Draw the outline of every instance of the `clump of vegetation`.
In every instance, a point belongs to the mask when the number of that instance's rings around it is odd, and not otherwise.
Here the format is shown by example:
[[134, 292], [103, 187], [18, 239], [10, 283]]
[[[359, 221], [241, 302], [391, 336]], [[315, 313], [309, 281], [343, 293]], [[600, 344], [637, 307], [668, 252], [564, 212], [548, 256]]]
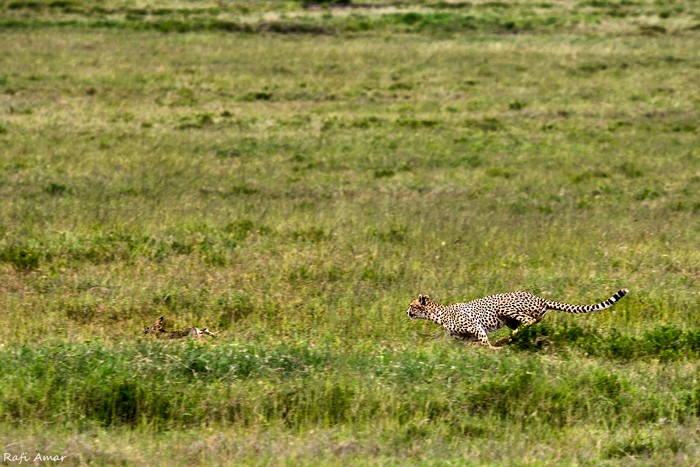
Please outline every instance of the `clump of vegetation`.
[[40, 247], [32, 244], [12, 243], [5, 246], [0, 250], [0, 261], [10, 263], [17, 271], [30, 271], [38, 268], [44, 255]]
[[535, 351], [558, 349], [569, 349], [582, 351], [587, 354], [614, 360], [629, 361], [640, 359], [656, 358], [664, 361], [688, 358], [700, 358], [700, 343], [697, 330], [684, 330], [675, 326], [667, 325], [657, 326], [647, 331], [640, 337], [624, 334], [614, 328], [608, 333], [604, 334], [598, 331], [584, 328], [578, 325], [568, 325], [561, 327], [554, 327], [545, 324], [531, 327], [519, 332], [512, 344], [517, 349]]

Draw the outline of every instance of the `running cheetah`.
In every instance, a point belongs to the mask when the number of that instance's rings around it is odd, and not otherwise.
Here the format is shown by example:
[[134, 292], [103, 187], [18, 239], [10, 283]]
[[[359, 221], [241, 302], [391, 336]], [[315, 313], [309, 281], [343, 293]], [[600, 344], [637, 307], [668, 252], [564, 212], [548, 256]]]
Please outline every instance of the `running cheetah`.
[[157, 338], [173, 339], [186, 337], [201, 338], [205, 335], [209, 335], [216, 338], [216, 334], [208, 330], [208, 328], [201, 329], [194, 327], [181, 330], [165, 331], [163, 324], [164, 317], [161, 316], [150, 326], [145, 327], [143, 331], [143, 335], [153, 335]]
[[494, 348], [489, 341], [487, 334], [506, 326], [513, 330], [511, 338], [518, 333], [518, 326], [528, 327], [540, 321], [548, 310], [552, 309], [576, 314], [592, 312], [607, 309], [628, 293], [628, 289], [621, 289], [606, 301], [593, 305], [574, 305], [548, 300], [523, 291], [492, 295], [468, 302], [449, 305], [442, 305], [432, 300], [429, 296], [421, 294], [411, 302], [406, 314], [412, 319], [426, 319], [444, 327], [449, 334], [457, 338], [469, 340], [479, 340], [482, 345]]

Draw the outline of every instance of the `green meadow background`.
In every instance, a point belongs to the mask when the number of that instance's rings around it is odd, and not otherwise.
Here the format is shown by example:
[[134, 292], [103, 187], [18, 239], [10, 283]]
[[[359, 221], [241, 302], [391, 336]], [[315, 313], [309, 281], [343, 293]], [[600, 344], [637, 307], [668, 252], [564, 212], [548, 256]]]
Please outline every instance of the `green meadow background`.
[[[700, 100], [700, 3], [641, 0], [462, 1], [410, 0], [362, 2], [119, 0], [0, 0], [0, 446], [10, 455], [67, 455], [65, 465], [277, 464], [366, 465], [696, 465], [700, 454], [700, 147], [698, 136]], [[406, 318], [408, 303], [422, 292], [446, 304], [513, 290], [527, 290], [547, 298], [577, 304], [600, 303], [625, 286], [631, 293], [608, 311], [577, 316], [554, 312], [497, 352], [449, 339], [435, 324]], [[207, 327], [220, 333], [216, 340], [167, 342], [143, 338], [141, 329], [163, 315], [169, 328]]]

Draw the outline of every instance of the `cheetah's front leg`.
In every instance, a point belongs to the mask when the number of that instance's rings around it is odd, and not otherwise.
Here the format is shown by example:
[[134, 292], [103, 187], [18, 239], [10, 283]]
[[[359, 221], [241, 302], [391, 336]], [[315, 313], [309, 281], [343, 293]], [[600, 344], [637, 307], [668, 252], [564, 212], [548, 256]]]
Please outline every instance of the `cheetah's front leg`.
[[491, 345], [486, 332], [482, 326], [479, 326], [476, 330], [475, 334], [481, 343], [483, 345], [493, 350], [497, 350], [498, 348]]

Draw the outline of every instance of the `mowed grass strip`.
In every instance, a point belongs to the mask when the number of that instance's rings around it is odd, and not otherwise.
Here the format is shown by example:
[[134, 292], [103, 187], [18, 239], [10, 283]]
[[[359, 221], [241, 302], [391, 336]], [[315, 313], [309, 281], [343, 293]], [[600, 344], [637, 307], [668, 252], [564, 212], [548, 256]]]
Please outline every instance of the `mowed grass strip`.
[[307, 2], [303, 1], [239, 2], [228, 4], [217, 2], [199, 2], [195, 5], [153, 1], [143, 2], [137, 6], [129, 2], [111, 0], [97, 5], [82, 1], [33, 1], [14, 0], [2, 2], [0, 6], [4, 16], [0, 23], [4, 28], [35, 29], [50, 27], [78, 27], [94, 29], [152, 30], [169, 33], [206, 32], [214, 31], [255, 34], [284, 34], [335, 35], [341, 34], [412, 33], [434, 35], [473, 34], [523, 34], [562, 32], [645, 35], [650, 36], [691, 32], [697, 30], [697, 5], [691, 2], [672, 2], [668, 4], [646, 1], [615, 3], [564, 1], [538, 3], [524, 2], [375, 2]]

